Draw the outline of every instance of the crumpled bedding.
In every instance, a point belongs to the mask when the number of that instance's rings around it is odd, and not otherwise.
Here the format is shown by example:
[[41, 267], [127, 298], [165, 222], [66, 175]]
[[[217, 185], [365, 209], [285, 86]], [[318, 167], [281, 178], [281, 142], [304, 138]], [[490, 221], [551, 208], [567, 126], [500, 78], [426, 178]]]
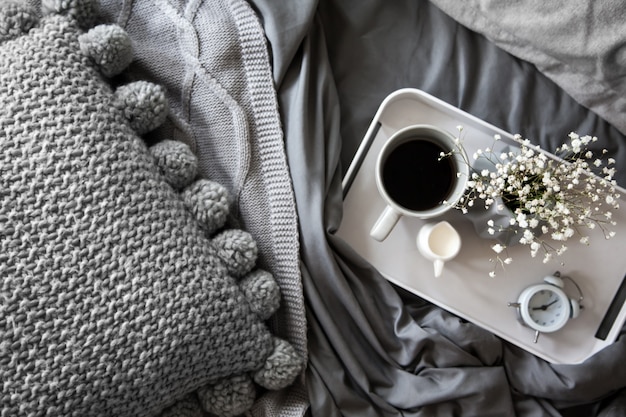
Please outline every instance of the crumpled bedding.
[[[296, 336], [290, 341], [310, 359], [304, 378], [285, 391], [263, 396], [252, 412], [258, 416], [302, 416], [307, 402], [312, 416], [570, 416], [626, 416], [626, 339], [622, 338], [581, 365], [552, 365], [503, 341], [481, 328], [392, 285], [334, 234], [343, 218], [341, 180], [379, 104], [390, 92], [403, 87], [417, 87], [509, 132], [520, 133], [552, 151], [570, 131], [593, 134], [617, 161], [619, 184], [626, 186], [623, 88], [624, 66], [596, 67], [593, 47], [572, 60], [584, 64], [587, 80], [566, 77], [567, 83], [550, 73], [555, 68], [549, 61], [544, 65], [526, 56], [512, 57], [514, 37], [498, 40], [483, 27], [486, 37], [463, 27], [478, 30], [470, 20], [452, 12], [476, 13], [475, 2], [446, 9], [458, 22], [433, 5], [445, 8], [444, 0], [375, 0], [367, 2], [356, 0], [249, 0], [264, 26], [280, 112], [286, 162], [297, 210], [297, 227], [277, 236], [284, 244], [298, 238], [299, 249], [287, 257], [275, 258], [276, 242], [261, 240], [260, 261], [273, 272], [282, 267], [300, 266], [300, 270], [284, 269], [282, 286], [293, 284], [293, 307], [301, 306], [297, 297], [301, 278], [308, 333], [303, 335], [304, 310], [279, 311], [280, 321], [271, 324], [279, 331]], [[132, 20], [132, 8], [145, 8], [143, 16], [161, 16], [165, 9], [210, 11], [211, 2], [101, 0], [110, 20], [124, 22], [127, 29], [161, 34], [163, 42], [145, 53], [138, 73], [149, 74], [167, 86], [177, 86], [189, 60], [176, 54], [176, 36], [196, 42], [190, 50], [195, 53], [210, 52], [211, 37], [194, 38], [187, 24], [167, 27], [157, 19], [140, 22]], [[211, 166], [210, 160], [226, 161], [230, 155], [239, 156], [226, 137], [213, 143], [200, 132], [198, 142], [213, 146], [194, 148], [208, 173], [229, 178], [229, 165]], [[266, 206], [248, 198], [238, 220], [259, 237], [264, 238]], [[562, 19], [564, 13], [540, 26], [515, 18], [515, 33], [539, 34]], [[559, 48], [575, 45], [550, 36], [540, 50], [549, 56], [571, 57]], [[202, 125], [178, 125], [180, 136], [196, 129], [212, 130], [211, 103], [199, 101], [207, 116]], [[191, 98], [174, 87], [167, 91], [182, 110]], [[611, 12], [609, 28], [623, 28], [623, 6]], [[623, 41], [604, 55], [622, 63]], [[599, 79], [618, 91], [584, 90]], [[503, 2], [481, 2], [492, 11], [502, 11]], [[254, 182], [256, 166], [245, 180]], [[585, 22], [586, 29], [597, 24]]]
[[[618, 129], [625, 111], [617, 105], [612, 125], [576, 101], [573, 91], [584, 89], [585, 84], [572, 83], [568, 93], [530, 62], [514, 57], [493, 42], [459, 24], [429, 2], [412, 0], [362, 2], [354, 0], [298, 1], [286, 8], [270, 0], [252, 1], [262, 19], [272, 53], [274, 73], [282, 115], [289, 166], [293, 181], [299, 218], [303, 279], [309, 329], [309, 363], [306, 380], [313, 416], [626, 416], [626, 341], [622, 338], [581, 365], [552, 365], [435, 306], [390, 284], [334, 234], [342, 220], [341, 180], [380, 103], [390, 92], [403, 87], [417, 87], [509, 132], [519, 133], [548, 150], [554, 150], [570, 131], [596, 135], [617, 161], [619, 185], [626, 185], [624, 136]], [[613, 14], [615, 25], [623, 24], [617, 12]], [[541, 30], [529, 23], [527, 30]]]
[[463, 25], [485, 36], [500, 47], [518, 57], [535, 65], [542, 72], [582, 104], [592, 110], [626, 134], [626, 80], [624, 76], [626, 67], [626, 8], [621, 0], [594, 1], [586, 0], [545, 2], [537, 0], [516, 1], [472, 0], [459, 3], [453, 0], [431, 0], [434, 4]]

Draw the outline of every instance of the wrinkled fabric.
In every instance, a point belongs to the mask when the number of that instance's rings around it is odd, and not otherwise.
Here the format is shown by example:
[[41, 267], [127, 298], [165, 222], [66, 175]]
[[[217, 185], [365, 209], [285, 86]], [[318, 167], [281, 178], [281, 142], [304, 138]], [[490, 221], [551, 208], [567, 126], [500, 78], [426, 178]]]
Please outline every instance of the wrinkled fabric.
[[537, 66], [540, 71], [560, 86], [582, 104], [588, 107], [626, 134], [626, 76], [626, 24], [626, 6], [622, 0], [566, 0], [545, 2], [540, 0], [507, 1], [503, 0], [473, 0], [460, 2], [453, 0], [433, 0], [431, 1], [456, 20], [475, 31], [484, 35], [503, 49]]
[[[601, 416], [626, 415], [622, 391], [626, 383], [623, 365], [626, 355], [623, 338], [580, 365], [553, 365], [503, 341], [488, 332], [390, 284], [334, 234], [342, 220], [341, 180], [381, 101], [394, 90], [405, 87], [419, 88], [507, 131], [520, 134], [553, 151], [571, 131], [594, 134], [618, 161], [625, 161], [625, 141], [619, 131], [582, 106], [528, 62], [516, 59], [483, 37], [464, 28], [428, 2], [411, 0], [362, 2], [351, 0], [298, 1], [301, 12], [292, 20], [275, 0], [254, 0], [254, 8], [260, 13], [270, 45], [299, 219], [304, 286], [309, 328], [309, 362], [307, 382], [313, 416]], [[624, 169], [619, 169], [618, 182], [626, 185]]]

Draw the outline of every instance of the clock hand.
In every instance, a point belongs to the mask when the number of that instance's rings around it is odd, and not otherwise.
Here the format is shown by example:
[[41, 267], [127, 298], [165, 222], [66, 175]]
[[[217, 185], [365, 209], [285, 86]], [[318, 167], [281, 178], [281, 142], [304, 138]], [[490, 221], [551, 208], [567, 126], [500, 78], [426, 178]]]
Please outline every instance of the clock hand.
[[547, 304], [537, 307], [533, 307], [532, 310], [541, 310], [545, 311], [546, 310], [552, 305], [558, 301], [559, 300], [553, 300], [553, 301]]

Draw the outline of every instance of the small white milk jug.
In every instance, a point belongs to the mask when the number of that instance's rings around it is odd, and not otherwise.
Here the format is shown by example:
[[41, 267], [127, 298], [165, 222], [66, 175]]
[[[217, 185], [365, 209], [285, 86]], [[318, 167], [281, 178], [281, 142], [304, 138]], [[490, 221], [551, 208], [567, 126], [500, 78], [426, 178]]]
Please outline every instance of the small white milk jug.
[[441, 276], [443, 269], [444, 263], [454, 258], [458, 253], [461, 247], [461, 238], [458, 232], [451, 224], [446, 221], [442, 221], [437, 223], [430, 223], [423, 226], [418, 233], [417, 238], [417, 247], [420, 253], [427, 259], [433, 262], [434, 266], [434, 273], [435, 277]]

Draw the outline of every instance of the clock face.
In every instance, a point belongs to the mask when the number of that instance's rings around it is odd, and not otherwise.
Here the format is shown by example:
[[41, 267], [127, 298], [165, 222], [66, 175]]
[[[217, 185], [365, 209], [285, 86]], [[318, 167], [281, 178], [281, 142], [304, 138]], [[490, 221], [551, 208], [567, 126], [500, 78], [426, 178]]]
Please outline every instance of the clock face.
[[542, 332], [553, 332], [558, 330], [566, 324], [570, 316], [570, 303], [569, 299], [561, 289], [549, 284], [540, 284], [529, 288], [520, 296], [520, 311], [522, 319], [529, 327]]
[[549, 289], [543, 289], [536, 292], [530, 299], [528, 304], [529, 314], [532, 321], [541, 326], [551, 327], [561, 322], [563, 315], [568, 316], [568, 312], [567, 310], [569, 307], [568, 300], [564, 300], [558, 293]]

